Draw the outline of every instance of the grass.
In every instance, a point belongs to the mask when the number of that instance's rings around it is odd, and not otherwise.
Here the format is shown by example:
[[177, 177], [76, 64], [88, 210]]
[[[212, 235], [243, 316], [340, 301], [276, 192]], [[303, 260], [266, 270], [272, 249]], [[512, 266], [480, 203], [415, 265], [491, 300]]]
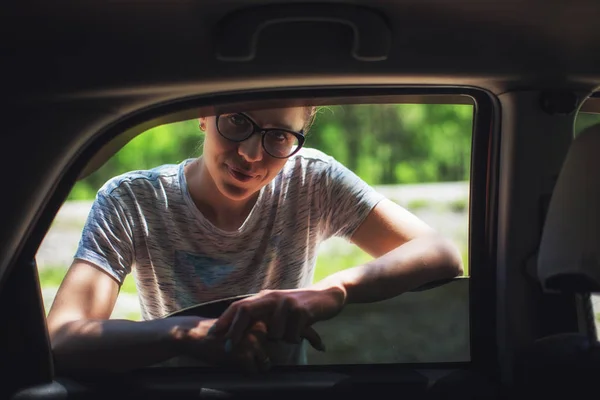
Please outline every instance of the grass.
[[[40, 282], [41, 288], [59, 287], [66, 274], [68, 269], [63, 267], [52, 266], [48, 266], [43, 268], [38, 271]], [[128, 275], [125, 280], [121, 287], [120, 293], [138, 294], [133, 276]]]
[[125, 315], [124, 315], [122, 319], [124, 319], [132, 321], [140, 321], [142, 320], [141, 313], [139, 312], [130, 312]]
[[452, 212], [458, 213], [462, 213], [467, 211], [468, 207], [468, 199], [457, 199], [450, 202], [449, 202], [448, 206]]
[[[316, 265], [314, 280], [315, 283], [330, 275], [338, 271], [358, 266], [367, 262], [373, 258], [356, 246], [349, 244], [350, 248], [337, 252], [337, 254], [333, 252], [323, 252], [318, 255]], [[468, 253], [468, 249], [464, 248], [461, 253], [463, 258], [464, 275], [469, 276]]]
[[426, 199], [415, 199], [411, 200], [406, 204], [406, 208], [412, 212], [416, 212], [428, 209], [434, 211], [441, 212], [445, 212], [449, 211], [453, 213], [464, 213], [468, 211], [468, 199], [464, 199], [457, 199], [447, 202], [439, 202]]
[[406, 208], [411, 211], [416, 211], [432, 207], [432, 203], [429, 200], [425, 199], [413, 199], [406, 204]]
[[464, 276], [469, 276], [469, 255], [468, 248], [466, 247], [464, 247], [461, 252], [463, 261], [463, 264]]
[[63, 267], [48, 267], [38, 270], [38, 272], [41, 288], [53, 287], [58, 287], [66, 275], [67, 269]]
[[314, 282], [317, 282], [330, 275], [338, 271], [358, 266], [372, 259], [373, 258], [356, 246], [352, 246], [352, 248], [347, 251], [335, 253], [333, 252], [322, 252], [318, 255], [315, 269]]
[[[373, 258], [356, 246], [349, 244], [333, 251], [322, 252], [318, 255], [315, 269], [314, 282], [317, 282], [330, 275], [338, 271], [358, 266], [370, 261]], [[42, 288], [59, 287], [66, 274], [67, 269], [63, 267], [54, 267], [50, 266], [39, 270], [40, 283]], [[132, 275], [128, 275], [125, 280], [121, 288], [120, 292], [136, 295], [137, 291], [134, 279]], [[468, 264], [468, 251], [465, 247], [462, 252], [463, 256], [465, 275], [469, 275]]]

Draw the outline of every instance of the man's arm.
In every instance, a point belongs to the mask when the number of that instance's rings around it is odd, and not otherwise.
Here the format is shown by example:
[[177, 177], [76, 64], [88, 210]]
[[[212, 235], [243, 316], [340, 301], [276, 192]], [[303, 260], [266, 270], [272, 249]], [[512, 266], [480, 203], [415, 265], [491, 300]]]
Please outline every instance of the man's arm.
[[335, 273], [315, 284], [312, 288], [337, 290], [344, 299], [344, 304], [379, 301], [393, 297], [432, 281], [461, 275], [463, 271], [461, 254], [449, 240], [436, 233], [433, 229], [405, 209], [389, 200], [382, 200], [371, 212], [351, 237], [353, 242], [376, 259], [362, 265]]
[[214, 321], [193, 317], [170, 318], [150, 321], [109, 320], [119, 292], [119, 285], [113, 278], [93, 265], [83, 261], [74, 261], [60, 287], [47, 318], [49, 333], [56, 366], [59, 371], [64, 372], [83, 370], [104, 370], [121, 371], [151, 365], [188, 352], [196, 356], [206, 351], [203, 344], [206, 333]]
[[[215, 324], [215, 332], [231, 339], [234, 344], [253, 321], [262, 320], [268, 323], [269, 336], [295, 343], [299, 341], [303, 332], [315, 322], [332, 318], [340, 312], [346, 304], [374, 302], [391, 298], [429, 282], [462, 274], [462, 259], [460, 253], [450, 241], [442, 237], [426, 224], [405, 209], [388, 200], [382, 200], [369, 214], [352, 236], [352, 241], [375, 258], [366, 264], [338, 272], [305, 289], [263, 291], [257, 295], [233, 303], [223, 314]], [[318, 347], [324, 348], [319, 338]]]

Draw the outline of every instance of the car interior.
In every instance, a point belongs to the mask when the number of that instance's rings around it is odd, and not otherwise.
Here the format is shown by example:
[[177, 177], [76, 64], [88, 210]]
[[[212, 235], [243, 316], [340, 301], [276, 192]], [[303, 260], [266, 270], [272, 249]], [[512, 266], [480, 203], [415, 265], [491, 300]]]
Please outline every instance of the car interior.
[[[279, 398], [286, 396], [330, 398], [339, 394], [390, 398], [432, 398], [495, 399], [568, 395], [573, 397], [593, 393], [600, 366], [600, 346], [596, 327], [600, 314], [593, 301], [600, 288], [600, 108], [600, 3], [591, 1], [394, 0], [349, 1], [149, 0], [104, 2], [90, 1], [52, 3], [37, 1], [1, 5], [4, 93], [2, 102], [5, 127], [0, 148], [4, 187], [0, 201], [0, 371], [0, 398], [12, 399], [170, 398]], [[62, 374], [54, 365], [36, 253], [73, 187], [99, 170], [128, 143], [154, 127], [237, 110], [295, 106], [391, 105], [472, 105], [468, 191], [468, 275], [432, 283], [383, 302], [378, 309], [368, 304], [350, 305], [336, 320], [318, 322], [315, 327], [328, 341], [328, 353], [307, 350], [307, 365], [280, 365], [266, 373], [249, 375], [222, 368], [183, 364], [176, 366], [160, 365], [124, 373], [102, 371]], [[177, 315], [219, 316], [234, 299], [228, 298], [183, 309]], [[383, 340], [390, 341], [389, 350], [356, 352], [347, 349], [344, 332], [355, 330], [361, 325], [360, 346], [370, 350]], [[426, 310], [450, 317], [444, 325]]]

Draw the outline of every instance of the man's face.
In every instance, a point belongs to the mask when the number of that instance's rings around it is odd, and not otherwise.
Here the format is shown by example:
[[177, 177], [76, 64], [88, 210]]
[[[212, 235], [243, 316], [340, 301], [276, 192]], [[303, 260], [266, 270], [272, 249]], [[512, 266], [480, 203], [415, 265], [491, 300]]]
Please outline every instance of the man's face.
[[[234, 142], [227, 139], [218, 132], [216, 125], [216, 117], [208, 117], [199, 119], [205, 126], [205, 136], [203, 156], [204, 164], [220, 192], [225, 196], [233, 200], [243, 200], [249, 198], [272, 180], [281, 171], [287, 160], [271, 157], [263, 148], [260, 134], [254, 134], [246, 140], [241, 142]], [[306, 116], [305, 110], [300, 107], [294, 108], [263, 110], [249, 112], [245, 113], [261, 128], [282, 128], [298, 132], [302, 130]]]

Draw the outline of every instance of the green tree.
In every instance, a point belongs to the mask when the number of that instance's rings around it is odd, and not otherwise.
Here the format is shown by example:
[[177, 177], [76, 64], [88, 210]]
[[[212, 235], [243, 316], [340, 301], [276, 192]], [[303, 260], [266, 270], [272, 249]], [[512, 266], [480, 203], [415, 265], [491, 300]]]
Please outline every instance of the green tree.
[[[317, 148], [332, 156], [362, 177], [366, 182], [373, 185], [469, 180], [473, 113], [473, 107], [469, 105], [419, 104], [366, 104], [324, 107], [320, 109], [315, 122], [307, 138], [306, 146]], [[177, 163], [186, 158], [195, 157], [201, 153], [202, 132], [198, 128], [198, 121], [194, 119], [160, 126], [151, 129], [133, 139], [98, 170], [85, 179], [77, 183], [70, 195], [70, 199], [93, 199], [97, 190], [110, 178], [132, 170], [147, 169], [169, 163]]]

